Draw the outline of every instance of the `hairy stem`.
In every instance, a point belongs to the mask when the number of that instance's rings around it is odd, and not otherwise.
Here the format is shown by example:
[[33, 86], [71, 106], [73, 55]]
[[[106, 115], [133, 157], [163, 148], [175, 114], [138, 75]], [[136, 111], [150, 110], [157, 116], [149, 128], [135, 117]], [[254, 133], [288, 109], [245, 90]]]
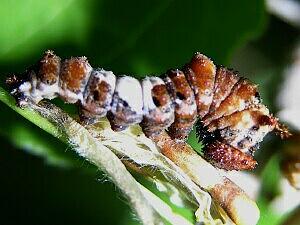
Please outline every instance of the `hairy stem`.
[[162, 153], [172, 160], [177, 165], [182, 168], [185, 173], [189, 175], [194, 182], [209, 192], [213, 198], [230, 216], [235, 223], [239, 225], [255, 225], [258, 221], [260, 213], [256, 203], [248, 197], [244, 191], [229, 179], [223, 176], [211, 165], [201, 157], [195, 153], [195, 152], [190, 146], [183, 142], [177, 142], [171, 139], [167, 133], [163, 131], [163, 133], [151, 139], [160, 147]]
[[127, 198], [130, 204], [144, 225], [150, 225], [163, 224], [161, 217], [158, 214], [148, 202], [141, 190], [137, 182], [117, 156], [109, 149], [94, 139], [84, 127], [79, 124], [58, 108], [50, 104], [43, 104], [42, 106], [32, 105], [30, 107], [37, 111], [47, 118], [51, 119], [53, 122], [57, 123], [69, 138], [69, 142], [73, 145], [76, 152], [87, 160], [95, 165], [108, 175], [110, 179], [122, 192]]

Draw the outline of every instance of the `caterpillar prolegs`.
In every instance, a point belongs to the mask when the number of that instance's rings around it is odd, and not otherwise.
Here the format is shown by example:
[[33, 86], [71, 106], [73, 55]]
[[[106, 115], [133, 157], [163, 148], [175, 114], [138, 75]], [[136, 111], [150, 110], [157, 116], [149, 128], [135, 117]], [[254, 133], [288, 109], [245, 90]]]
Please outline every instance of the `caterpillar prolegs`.
[[257, 164], [253, 156], [264, 136], [275, 129], [283, 138], [290, 135], [288, 129], [280, 123], [261, 102], [257, 86], [248, 80], [240, 76], [235, 72], [224, 67], [215, 65], [211, 59], [199, 53], [195, 54], [190, 62], [181, 69], [170, 70], [160, 77], [150, 76], [140, 81], [132, 77], [123, 75], [116, 77], [113, 72], [98, 68], [93, 69], [85, 57], [72, 57], [68, 59], [62, 60], [51, 51], [46, 51], [40, 61], [25, 72], [21, 78], [14, 76], [6, 79], [19, 106], [23, 107], [30, 101], [37, 103], [43, 99], [52, 99], [58, 96], [67, 103], [75, 103], [79, 104], [81, 120], [86, 123], [93, 123], [102, 117], [107, 116], [114, 131], [121, 131], [133, 124], [140, 124], [146, 136], [151, 137], [166, 129], [171, 137], [178, 140], [185, 140], [195, 123], [197, 136], [205, 145], [204, 157], [217, 167], [228, 170], [242, 170], [253, 169]]

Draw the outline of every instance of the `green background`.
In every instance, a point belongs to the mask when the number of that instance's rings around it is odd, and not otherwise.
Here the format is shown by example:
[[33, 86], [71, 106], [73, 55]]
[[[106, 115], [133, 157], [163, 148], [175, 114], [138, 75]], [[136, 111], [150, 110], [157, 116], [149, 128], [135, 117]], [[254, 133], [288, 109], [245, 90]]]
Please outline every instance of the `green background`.
[[[177, 68], [188, 62], [194, 52], [199, 51], [211, 57], [218, 64], [222, 64], [240, 71], [243, 76], [248, 77], [258, 83], [265, 103], [276, 113], [275, 97], [280, 87], [283, 69], [290, 60], [290, 52], [300, 31], [270, 15], [267, 11], [263, 1], [254, 0], [240, 1], [204, 1], [154, 0], [150, 1], [82, 0], [68, 0], [64, 1], [54, 0], [0, 0], [0, 71], [1, 87], [8, 74], [21, 72], [37, 61], [45, 50], [52, 49], [62, 58], [85, 55], [93, 66], [112, 70], [117, 74], [124, 74], [140, 77], [147, 75], [160, 75], [170, 68]], [[38, 128], [14, 112], [5, 105], [0, 102], [0, 138], [1, 142], [0, 171], [1, 184], [0, 189], [1, 224], [135, 224], [136, 220], [119, 191], [94, 167], [75, 155], [68, 146]], [[278, 162], [281, 153], [273, 146], [285, 146], [276, 137], [268, 136], [258, 154], [259, 168], [254, 172], [263, 179], [259, 203], [263, 215], [260, 224], [280, 224], [283, 219], [270, 210], [269, 203], [278, 193], [278, 181], [280, 177]], [[63, 105], [60, 100], [54, 101], [72, 113], [76, 113], [75, 108]], [[195, 138], [190, 138], [191, 144], [198, 148]], [[260, 58], [253, 57], [253, 52], [259, 52]]]

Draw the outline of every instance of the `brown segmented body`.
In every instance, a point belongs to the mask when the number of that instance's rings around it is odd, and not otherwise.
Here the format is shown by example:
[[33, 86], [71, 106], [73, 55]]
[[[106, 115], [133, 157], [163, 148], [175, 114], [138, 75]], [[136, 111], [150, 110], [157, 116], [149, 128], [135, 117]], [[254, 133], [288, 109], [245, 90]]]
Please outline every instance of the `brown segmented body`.
[[194, 91], [196, 103], [197, 104], [198, 114], [201, 118], [206, 115], [209, 111], [210, 106], [212, 102], [214, 94], [214, 86], [216, 71], [216, 67], [210, 59], [204, 55], [200, 54], [195, 54], [190, 63], [186, 65], [185, 69], [186, 77]]
[[170, 70], [167, 74], [166, 83], [170, 94], [174, 100], [175, 104], [175, 120], [173, 124], [169, 128], [169, 133], [172, 138], [177, 139], [185, 139], [191, 131], [192, 127], [195, 122], [197, 115], [197, 111], [195, 99], [194, 94], [192, 90], [187, 81], [183, 72], [179, 70]]
[[65, 101], [70, 103], [74, 103], [81, 99], [83, 95], [83, 92], [88, 81], [92, 68], [85, 57], [73, 57], [69, 59], [67, 59], [62, 63], [60, 77], [60, 87], [64, 92], [65, 90], [65, 94], [61, 95], [64, 99]]
[[89, 123], [93, 123], [103, 116], [106, 116], [107, 112], [112, 108], [110, 107], [115, 89], [115, 85], [116, 79], [112, 72], [108, 71], [105, 71], [101, 69], [94, 69], [91, 73], [89, 80], [87, 84], [84, 92], [82, 104], [81, 111], [80, 115], [83, 120]]
[[203, 120], [204, 124], [207, 125], [214, 120], [220, 118], [220, 117], [230, 115], [235, 112], [244, 110], [252, 105], [258, 104], [260, 100], [259, 97], [256, 97], [256, 93], [258, 93], [257, 89], [257, 85], [255, 85], [250, 82], [246, 79], [241, 78], [233, 87], [230, 94], [220, 103], [219, 107], [215, 109], [216, 110], [212, 112], [204, 117]]
[[215, 83], [214, 85], [213, 98], [209, 111], [210, 113], [216, 110], [219, 106], [222, 101], [230, 94], [232, 89], [237, 82], [239, 81], [240, 77], [235, 73], [223, 67], [219, 67], [216, 72]]
[[68, 60], [66, 60], [63, 64], [62, 70], [60, 76], [61, 74], [61, 83], [62, 87], [70, 90], [74, 92], [79, 92], [81, 87], [85, 84], [81, 84], [86, 80], [87, 80], [88, 72], [90, 66], [87, 61], [86, 58], [82, 57], [75, 58], [72, 58]]
[[59, 77], [61, 60], [60, 57], [56, 56], [52, 51], [46, 51], [44, 55], [40, 61], [39, 72], [38, 72], [40, 76], [41, 80], [43, 83], [51, 85], [57, 82]]
[[152, 95], [154, 100], [155, 101], [157, 106], [163, 106], [167, 104], [170, 100], [170, 97], [167, 90], [165, 85], [161, 84], [153, 87], [152, 91]]
[[[142, 81], [144, 109], [144, 117], [141, 125], [145, 134], [149, 137], [155, 135], [160, 134], [160, 132], [171, 125], [174, 121], [174, 105], [170, 95], [169, 94], [166, 85], [162, 79], [155, 77], [147, 77]], [[146, 87], [151, 86], [150, 89]]]
[[215, 120], [207, 127], [209, 132], [213, 132], [218, 130], [223, 141], [225, 143], [229, 144], [234, 147], [240, 149], [240, 151], [252, 154], [254, 153], [257, 143], [259, 143], [265, 135], [274, 129], [275, 123], [271, 120], [269, 120], [269, 112], [264, 105], [258, 105], [257, 106], [241, 111], [236, 112], [228, 116], [225, 116]]
[[211, 59], [197, 52], [190, 62], [186, 64], [182, 70], [169, 70], [162, 79], [158, 77], [146, 77], [143, 81], [139, 81], [134, 78], [127, 76], [116, 77], [112, 72], [101, 69], [93, 69], [85, 57], [75, 57], [62, 61], [52, 51], [47, 51], [42, 59], [37, 65], [38, 69], [32, 69], [27, 72], [23, 80], [13, 77], [7, 80], [12, 89], [12, 93], [16, 98], [19, 105], [24, 106], [29, 100], [37, 103], [44, 98], [51, 99], [58, 96], [70, 103], [79, 103], [81, 120], [86, 123], [94, 123], [100, 118], [107, 115], [113, 130], [118, 131], [125, 129], [132, 124], [140, 123], [145, 134], [149, 137], [154, 137], [166, 129], [173, 139], [184, 140], [191, 130], [198, 116], [197, 135], [206, 146], [204, 157], [220, 168], [228, 170], [236, 170], [253, 169], [257, 163], [252, 156], [265, 135], [275, 129], [283, 138], [290, 135], [287, 129], [279, 123], [277, 118], [273, 117], [264, 105], [260, 104], [260, 99], [256, 85], [234, 72], [223, 67], [216, 67]]

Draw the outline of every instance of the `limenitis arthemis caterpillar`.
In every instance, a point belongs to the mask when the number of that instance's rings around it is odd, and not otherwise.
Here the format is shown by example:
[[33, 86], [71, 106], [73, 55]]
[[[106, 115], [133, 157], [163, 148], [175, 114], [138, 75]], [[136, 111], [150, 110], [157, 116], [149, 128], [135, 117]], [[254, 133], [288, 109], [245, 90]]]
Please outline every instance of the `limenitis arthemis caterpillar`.
[[228, 170], [240, 170], [253, 169], [257, 164], [253, 156], [264, 136], [275, 129], [282, 138], [290, 135], [288, 129], [277, 120], [261, 102], [257, 86], [248, 80], [240, 76], [235, 72], [224, 67], [215, 65], [211, 59], [199, 53], [195, 54], [190, 62], [180, 70], [170, 70], [160, 77], [146, 77], [141, 81], [129, 76], [115, 76], [113, 72], [98, 68], [93, 69], [85, 57], [72, 57], [63, 61], [51, 51], [46, 51], [41, 60], [25, 72], [23, 78], [11, 77], [6, 79], [19, 106], [24, 107], [30, 101], [37, 103], [43, 99], [52, 99], [58, 96], [67, 103], [77, 103], [80, 108], [80, 117], [83, 122], [90, 124], [105, 116], [109, 119], [112, 129], [116, 131], [124, 130], [130, 125], [140, 123], [146, 136], [158, 135], [166, 128], [171, 138], [184, 141], [195, 123], [197, 136], [205, 145], [204, 157], [217, 167]]

